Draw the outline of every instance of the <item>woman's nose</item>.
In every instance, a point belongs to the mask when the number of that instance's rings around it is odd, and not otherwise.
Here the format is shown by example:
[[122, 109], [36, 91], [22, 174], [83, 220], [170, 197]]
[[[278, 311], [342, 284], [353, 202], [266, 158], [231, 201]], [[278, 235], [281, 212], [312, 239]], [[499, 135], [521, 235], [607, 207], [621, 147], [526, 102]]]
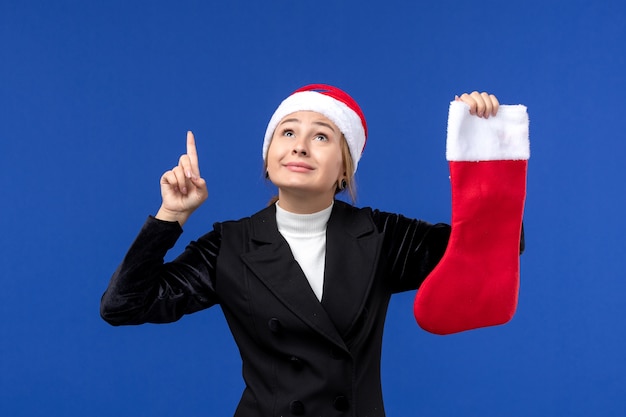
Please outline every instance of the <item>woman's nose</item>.
[[292, 154], [296, 154], [300, 155], [305, 156], [307, 155], [307, 151], [306, 147], [301, 141], [297, 141], [294, 145], [293, 149], [292, 150]]

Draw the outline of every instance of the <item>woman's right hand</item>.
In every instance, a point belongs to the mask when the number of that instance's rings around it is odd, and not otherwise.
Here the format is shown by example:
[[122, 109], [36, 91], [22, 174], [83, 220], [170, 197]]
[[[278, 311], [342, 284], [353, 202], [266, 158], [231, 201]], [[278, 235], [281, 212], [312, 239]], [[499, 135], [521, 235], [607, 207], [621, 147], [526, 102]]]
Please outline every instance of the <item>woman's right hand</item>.
[[190, 130], [187, 134], [187, 153], [180, 157], [178, 166], [177, 166], [163, 174], [160, 181], [162, 200], [162, 204], [155, 217], [158, 219], [168, 221], [178, 221], [181, 227], [193, 212], [196, 209], [208, 198], [208, 192], [205, 180], [201, 178], [199, 168], [197, 152], [193, 133]]

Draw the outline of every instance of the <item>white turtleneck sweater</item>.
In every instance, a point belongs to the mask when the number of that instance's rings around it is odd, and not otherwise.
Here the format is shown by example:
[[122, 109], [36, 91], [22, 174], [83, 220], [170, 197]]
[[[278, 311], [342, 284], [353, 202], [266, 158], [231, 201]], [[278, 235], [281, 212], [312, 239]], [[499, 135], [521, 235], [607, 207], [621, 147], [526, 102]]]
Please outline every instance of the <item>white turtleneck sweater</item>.
[[332, 210], [333, 204], [322, 211], [310, 214], [297, 214], [286, 211], [280, 207], [279, 202], [276, 202], [276, 217], [278, 229], [289, 245], [295, 259], [300, 266], [318, 300], [321, 301], [323, 293], [324, 276], [326, 245], [326, 228]]

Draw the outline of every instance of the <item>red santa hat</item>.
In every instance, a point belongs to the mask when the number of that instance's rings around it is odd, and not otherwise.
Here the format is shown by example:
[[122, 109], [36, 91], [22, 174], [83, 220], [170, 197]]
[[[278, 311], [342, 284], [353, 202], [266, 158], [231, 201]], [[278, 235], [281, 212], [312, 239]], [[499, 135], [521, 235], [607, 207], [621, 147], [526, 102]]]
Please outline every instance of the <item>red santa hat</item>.
[[354, 99], [339, 88], [323, 84], [311, 84], [298, 89], [283, 101], [278, 107], [270, 120], [266, 130], [263, 146], [263, 158], [266, 159], [268, 150], [274, 131], [281, 120], [288, 115], [300, 111], [312, 111], [322, 114], [334, 123], [339, 129], [346, 139], [354, 165], [355, 172], [367, 140], [367, 125], [362, 111]]

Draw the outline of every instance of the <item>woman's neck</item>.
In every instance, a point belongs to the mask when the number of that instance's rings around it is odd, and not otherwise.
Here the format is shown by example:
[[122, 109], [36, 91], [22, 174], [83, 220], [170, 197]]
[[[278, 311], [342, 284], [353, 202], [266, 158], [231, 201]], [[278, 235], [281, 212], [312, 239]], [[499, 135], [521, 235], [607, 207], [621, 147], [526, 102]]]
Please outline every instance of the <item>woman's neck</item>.
[[279, 204], [282, 209], [295, 214], [309, 214], [321, 211], [329, 207], [334, 202], [334, 194], [327, 195], [325, 194], [318, 194], [313, 196], [303, 193], [294, 193], [287, 190], [279, 189]]

